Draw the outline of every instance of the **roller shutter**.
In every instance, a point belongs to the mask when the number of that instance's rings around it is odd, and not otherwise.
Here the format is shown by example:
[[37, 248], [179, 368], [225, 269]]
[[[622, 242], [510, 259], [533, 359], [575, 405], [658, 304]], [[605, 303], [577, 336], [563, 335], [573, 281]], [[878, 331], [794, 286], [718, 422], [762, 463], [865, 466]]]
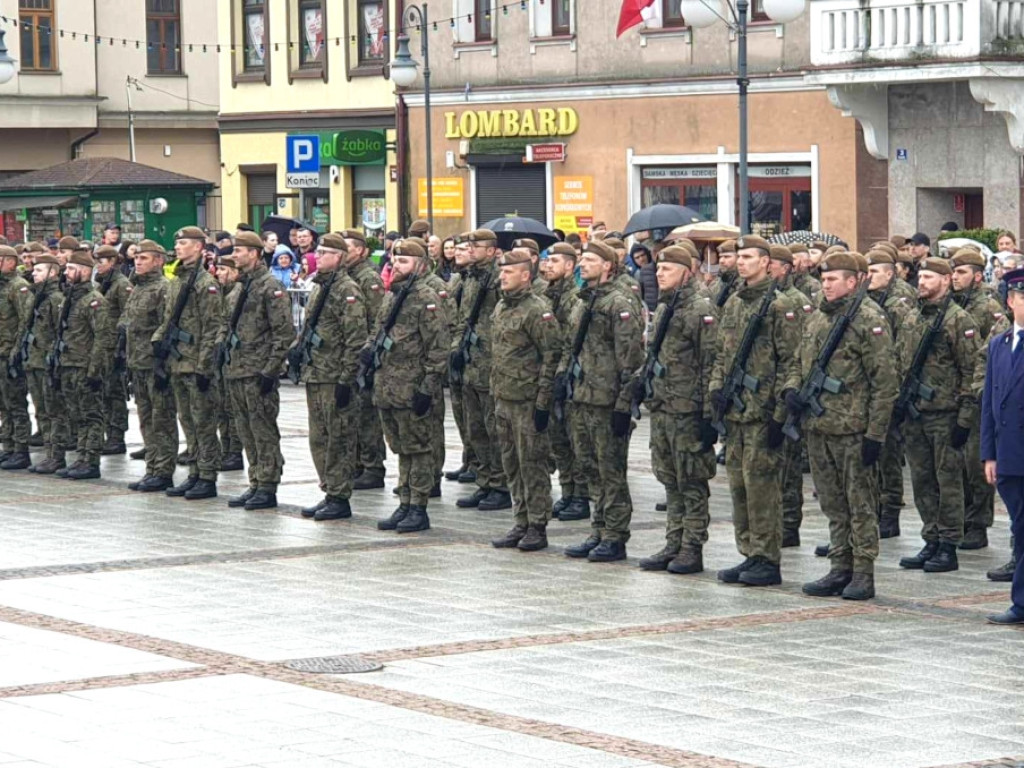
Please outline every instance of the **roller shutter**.
[[545, 164], [523, 164], [520, 157], [513, 161], [491, 164], [477, 164], [476, 169], [476, 195], [477, 227], [493, 219], [510, 215], [524, 216], [546, 223], [547, 217], [546, 181]]

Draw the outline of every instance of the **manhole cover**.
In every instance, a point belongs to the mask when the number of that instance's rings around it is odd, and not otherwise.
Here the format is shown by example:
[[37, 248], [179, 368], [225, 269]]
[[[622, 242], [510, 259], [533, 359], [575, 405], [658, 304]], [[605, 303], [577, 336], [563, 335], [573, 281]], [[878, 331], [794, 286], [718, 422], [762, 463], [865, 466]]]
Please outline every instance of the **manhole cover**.
[[286, 662], [285, 666], [291, 669], [302, 672], [328, 674], [341, 674], [362, 673], [376, 671], [383, 669], [383, 664], [358, 656], [335, 656], [331, 657], [317, 657], [293, 660]]

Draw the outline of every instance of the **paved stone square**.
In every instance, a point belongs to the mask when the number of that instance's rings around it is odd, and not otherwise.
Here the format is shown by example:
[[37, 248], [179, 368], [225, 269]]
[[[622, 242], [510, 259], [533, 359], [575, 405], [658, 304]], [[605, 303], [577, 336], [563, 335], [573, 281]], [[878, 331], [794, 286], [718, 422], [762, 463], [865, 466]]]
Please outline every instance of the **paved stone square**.
[[[0, 472], [0, 766], [199, 766], [414, 766], [620, 768], [661, 765], [685, 768], [918, 768], [965, 765], [1024, 766], [1024, 633], [983, 623], [985, 613], [1006, 608], [1009, 586], [988, 582], [983, 573], [1008, 557], [1007, 519], [999, 504], [989, 549], [961, 553], [958, 573], [901, 572], [896, 561], [921, 547], [909, 488], [901, 538], [884, 541], [876, 575], [879, 599], [865, 603], [805, 598], [799, 586], [828, 568], [812, 551], [827, 533], [807, 475], [803, 547], [784, 550], [781, 587], [757, 589], [719, 585], [713, 573], [736, 562], [725, 473], [712, 482], [712, 522], [702, 575], [685, 577], [639, 571], [636, 560], [661, 548], [664, 521], [653, 505], [663, 497], [649, 470], [646, 418], [632, 437], [630, 478], [635, 510], [628, 562], [603, 565], [568, 560], [560, 548], [587, 536], [587, 523], [552, 523], [548, 551], [532, 554], [490, 548], [489, 540], [509, 528], [511, 515], [455, 508], [466, 487], [445, 481], [442, 499], [431, 501], [432, 531], [406, 536], [376, 531], [375, 521], [393, 510], [394, 462], [389, 462], [389, 488], [355, 494], [353, 520], [317, 524], [299, 517], [299, 508], [320, 498], [306, 442], [303, 392], [283, 385], [281, 431], [287, 465], [276, 512], [244, 512], [225, 505], [246, 483], [242, 472], [222, 474], [219, 499], [190, 503], [126, 490], [144, 466], [125, 457], [104, 457], [102, 480], [79, 482]], [[345, 676], [295, 670], [287, 662], [321, 656], [359, 657], [384, 668]], [[449, 417], [449, 468], [461, 449]], [[136, 429], [129, 436], [130, 450], [141, 445]]]

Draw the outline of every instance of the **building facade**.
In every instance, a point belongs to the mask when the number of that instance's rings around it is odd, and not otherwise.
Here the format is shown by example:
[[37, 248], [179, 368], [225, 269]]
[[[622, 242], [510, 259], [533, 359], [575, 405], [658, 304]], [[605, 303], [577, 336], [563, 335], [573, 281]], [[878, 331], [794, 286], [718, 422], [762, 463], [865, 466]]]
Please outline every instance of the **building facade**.
[[357, 227], [382, 238], [386, 229], [398, 227], [394, 89], [383, 74], [393, 46], [388, 31], [394, 27], [394, 5], [384, 0], [223, 0], [217, 3], [223, 55], [220, 60], [221, 108], [219, 119], [222, 172], [221, 179], [225, 226], [245, 222], [257, 227], [270, 214], [302, 218], [320, 232]]

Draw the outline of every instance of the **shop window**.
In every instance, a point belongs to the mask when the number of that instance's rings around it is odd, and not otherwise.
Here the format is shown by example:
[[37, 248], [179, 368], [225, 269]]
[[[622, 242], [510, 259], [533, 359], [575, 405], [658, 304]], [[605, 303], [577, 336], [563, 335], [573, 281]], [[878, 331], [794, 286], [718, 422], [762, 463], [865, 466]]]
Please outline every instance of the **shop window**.
[[253, 173], [246, 174], [248, 220], [253, 226], [259, 228], [267, 217], [275, 213], [274, 203], [276, 194], [277, 182], [276, 175], [272, 173], [261, 174]]
[[696, 211], [706, 218], [713, 221], [718, 217], [717, 166], [671, 167], [643, 168], [641, 176], [641, 207], [662, 203], [684, 205]]
[[147, 56], [148, 74], [153, 75], [181, 74], [181, 43], [180, 0], [146, 0], [147, 46]]
[[788, 231], [811, 230], [813, 218], [810, 166], [783, 166], [750, 166], [748, 191], [750, 231], [762, 237], [767, 237]]
[[236, 0], [232, 8], [237, 10], [238, 15], [232, 20], [232, 49], [235, 73], [233, 83], [261, 80], [270, 85], [269, 26], [269, 0]]
[[[387, 9], [383, 0], [358, 0], [357, 37], [358, 63], [360, 67], [366, 66], [376, 68], [385, 62], [387, 54], [387, 38], [386, 27]], [[423, 30], [422, 34], [427, 34], [427, 30]]]
[[137, 243], [146, 238], [145, 219], [145, 204], [143, 200], [127, 200], [119, 202], [119, 224], [121, 225], [122, 239], [131, 240]]
[[55, 0], [19, 0], [19, 10], [21, 57], [20, 69], [26, 72], [37, 72], [56, 71], [57, 67], [56, 44], [54, 34]]
[[98, 243], [102, 242], [103, 231], [108, 223], [116, 221], [117, 207], [117, 202], [110, 200], [90, 200], [90, 210], [91, 228], [89, 234], [90, 238], [94, 243]]

